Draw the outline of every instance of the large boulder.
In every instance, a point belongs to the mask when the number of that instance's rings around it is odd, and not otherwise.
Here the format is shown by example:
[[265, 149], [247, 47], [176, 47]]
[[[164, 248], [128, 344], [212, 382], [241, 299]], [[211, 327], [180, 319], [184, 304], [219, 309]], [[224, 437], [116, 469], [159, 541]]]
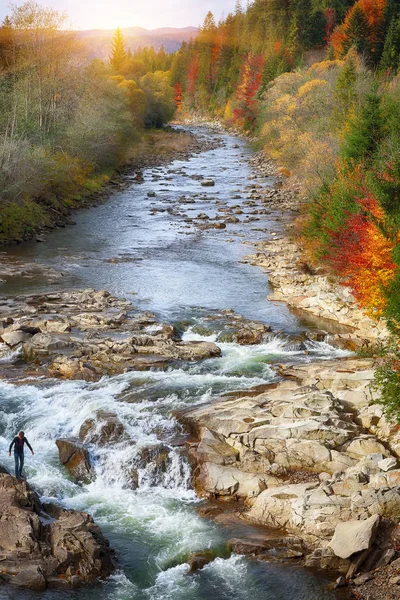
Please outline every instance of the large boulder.
[[26, 342], [31, 339], [32, 335], [26, 332], [22, 331], [6, 331], [1, 334], [1, 338], [8, 346], [13, 347], [17, 346], [19, 344]]
[[99, 528], [88, 514], [64, 509], [54, 505], [42, 505], [36, 493], [23, 481], [18, 481], [7, 473], [0, 473], [0, 535], [1, 579], [15, 586], [40, 592], [47, 588], [71, 588], [90, 583], [95, 583], [97, 579], [109, 576], [114, 568], [112, 553]]
[[339, 558], [346, 559], [358, 552], [369, 549], [375, 540], [378, 529], [381, 519], [379, 515], [374, 515], [364, 521], [350, 521], [343, 523], [339, 523], [336, 527], [334, 535], [329, 545]]
[[79, 438], [81, 442], [94, 443], [104, 446], [110, 443], [121, 441], [125, 435], [125, 430], [123, 425], [115, 413], [109, 413], [105, 411], [98, 411], [95, 418], [86, 420], [80, 427]]
[[62, 438], [55, 441], [58, 448], [60, 461], [66, 468], [77, 482], [88, 484], [94, 479], [94, 473], [91, 467], [90, 455], [87, 449], [79, 440]]
[[222, 353], [220, 348], [212, 342], [196, 341], [187, 342], [179, 343], [165, 347], [164, 355], [169, 357], [187, 361], [198, 361], [210, 358], [220, 357]]
[[172, 458], [171, 453], [171, 449], [166, 445], [161, 443], [156, 445], [143, 447], [138, 450], [129, 472], [131, 479], [131, 485], [135, 490], [141, 482], [151, 486], [155, 486], [160, 485], [171, 463]]

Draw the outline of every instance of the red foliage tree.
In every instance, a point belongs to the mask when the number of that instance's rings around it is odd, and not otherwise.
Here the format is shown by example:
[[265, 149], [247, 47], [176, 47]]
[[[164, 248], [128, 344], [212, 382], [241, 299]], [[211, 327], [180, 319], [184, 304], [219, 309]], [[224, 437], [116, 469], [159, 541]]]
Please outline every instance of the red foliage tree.
[[254, 56], [248, 55], [243, 65], [241, 73], [240, 81], [235, 98], [235, 108], [233, 112], [233, 118], [235, 122], [247, 128], [251, 128], [257, 117], [258, 109], [256, 96], [261, 86], [263, 69], [265, 60], [263, 55], [256, 55]]
[[330, 259], [337, 273], [346, 278], [346, 284], [350, 286], [354, 295], [362, 307], [369, 309], [376, 315], [381, 315], [386, 305], [385, 289], [387, 289], [394, 276], [396, 268], [392, 255], [394, 246], [393, 241], [387, 239], [382, 232], [382, 225], [385, 217], [384, 212], [376, 200], [366, 191], [365, 196], [357, 201], [361, 211], [356, 214], [349, 215], [348, 219], [344, 226], [332, 234], [333, 247]]
[[324, 12], [325, 20], [326, 18], [325, 34], [325, 38], [327, 43], [329, 44], [337, 22], [337, 14], [335, 9], [331, 8], [327, 8]]
[[174, 87], [174, 98], [177, 109], [181, 108], [182, 102], [182, 98], [183, 92], [181, 83], [177, 82]]
[[187, 73], [187, 94], [189, 98], [193, 98], [196, 90], [196, 84], [198, 75], [199, 67], [199, 60], [197, 52], [193, 57], [188, 66]]

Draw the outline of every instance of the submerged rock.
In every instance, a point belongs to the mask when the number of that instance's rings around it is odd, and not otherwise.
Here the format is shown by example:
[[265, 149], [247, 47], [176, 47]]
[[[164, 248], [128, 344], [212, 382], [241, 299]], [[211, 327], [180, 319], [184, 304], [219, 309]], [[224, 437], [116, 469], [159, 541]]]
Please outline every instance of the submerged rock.
[[99, 528], [88, 514], [64, 509], [55, 505], [43, 505], [34, 491], [24, 481], [17, 481], [10, 474], [0, 473], [0, 538], [1, 572], [0, 580], [18, 587], [39, 591], [49, 588], [61, 588], [70, 589], [83, 585], [95, 583], [97, 579], [109, 576], [114, 568], [113, 555]]
[[194, 573], [203, 568], [215, 559], [215, 556], [212, 551], [206, 550], [207, 551], [191, 553], [188, 559], [189, 569], [189, 573]]
[[139, 485], [140, 481], [144, 481], [148, 485], [153, 486], [162, 485], [162, 481], [171, 464], [171, 449], [165, 444], [161, 443], [156, 445], [143, 447], [138, 452], [129, 471], [131, 479], [131, 485], [135, 490]]

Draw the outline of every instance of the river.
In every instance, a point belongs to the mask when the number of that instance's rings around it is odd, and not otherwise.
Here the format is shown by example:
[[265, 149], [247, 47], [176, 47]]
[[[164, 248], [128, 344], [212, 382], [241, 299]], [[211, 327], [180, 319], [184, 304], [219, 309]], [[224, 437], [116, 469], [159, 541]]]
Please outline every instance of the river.
[[[43, 593], [43, 599], [69, 598], [80, 600], [325, 600], [331, 597], [320, 578], [300, 568], [235, 556], [227, 557], [223, 547], [233, 532], [198, 515], [199, 500], [190, 486], [190, 469], [176, 440], [182, 432], [171, 411], [211, 399], [228, 390], [248, 388], [275, 380], [274, 363], [330, 358], [344, 354], [325, 343], [290, 344], [287, 337], [305, 331], [310, 326], [290, 313], [287, 307], [266, 301], [269, 288], [266, 274], [241, 260], [251, 249], [242, 241], [256, 241], [268, 235], [259, 229], [278, 231], [274, 215], [262, 215], [258, 221], [231, 223], [226, 230], [200, 230], [184, 219], [203, 213], [214, 217], [217, 207], [239, 205], [246, 197], [245, 187], [254, 180], [248, 160], [253, 153], [246, 143], [229, 135], [198, 128], [197, 135], [217, 137], [222, 146], [171, 164], [145, 171], [142, 185], [133, 181], [126, 189], [113, 194], [105, 204], [76, 213], [76, 225], [49, 233], [46, 243], [31, 242], [8, 250], [8, 256], [49, 266], [64, 273], [62, 280], [50, 284], [45, 278], [17, 279], [2, 285], [2, 293], [8, 295], [50, 290], [95, 287], [132, 300], [140, 309], [149, 310], [183, 330], [186, 339], [201, 339], [198, 328], [207, 314], [227, 309], [271, 325], [274, 333], [257, 346], [241, 346], [231, 343], [222, 343], [223, 357], [164, 371], [132, 372], [93, 383], [49, 380], [26, 384], [0, 381], [0, 446], [5, 467], [13, 468], [6, 449], [15, 432], [23, 427], [36, 452], [34, 457], [27, 457], [26, 474], [43, 499], [59, 502], [66, 507], [90, 511], [117, 553], [118, 569], [114, 576], [94, 589]], [[134, 443], [119, 442], [110, 448], [91, 446], [97, 480], [83, 487], [74, 483], [60, 466], [55, 441], [58, 437], [76, 436], [82, 423], [97, 410], [116, 412]], [[152, 460], [139, 469], [139, 488], [133, 491], [129, 486], [129, 465], [135, 464], [142, 449], [161, 444], [169, 449], [167, 469], [162, 472]], [[217, 558], [198, 573], [189, 576], [186, 560], [191, 551], [214, 549]], [[33, 593], [2, 589], [0, 598], [23, 600], [38, 597]], [[202, 188], [198, 176], [215, 179], [216, 187]], [[257, 179], [257, 184], [273, 187], [273, 178]], [[214, 341], [219, 330], [217, 325], [205, 337]]]

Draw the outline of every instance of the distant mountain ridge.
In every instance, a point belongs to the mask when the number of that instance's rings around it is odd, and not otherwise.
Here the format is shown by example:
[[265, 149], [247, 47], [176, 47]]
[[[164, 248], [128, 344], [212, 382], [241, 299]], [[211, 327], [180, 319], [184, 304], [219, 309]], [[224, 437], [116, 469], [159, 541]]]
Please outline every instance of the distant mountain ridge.
[[[198, 28], [190, 26], [189, 27], [179, 28], [165, 27], [151, 30], [140, 27], [133, 27], [121, 28], [127, 47], [133, 51], [140, 47], [148, 46], [152, 46], [158, 51], [162, 46], [167, 53], [175, 52], [180, 46], [183, 41], [188, 41], [196, 36], [198, 32]], [[88, 47], [91, 58], [108, 58], [110, 51], [110, 45], [114, 30], [93, 29], [78, 31], [78, 36], [85, 41]]]

